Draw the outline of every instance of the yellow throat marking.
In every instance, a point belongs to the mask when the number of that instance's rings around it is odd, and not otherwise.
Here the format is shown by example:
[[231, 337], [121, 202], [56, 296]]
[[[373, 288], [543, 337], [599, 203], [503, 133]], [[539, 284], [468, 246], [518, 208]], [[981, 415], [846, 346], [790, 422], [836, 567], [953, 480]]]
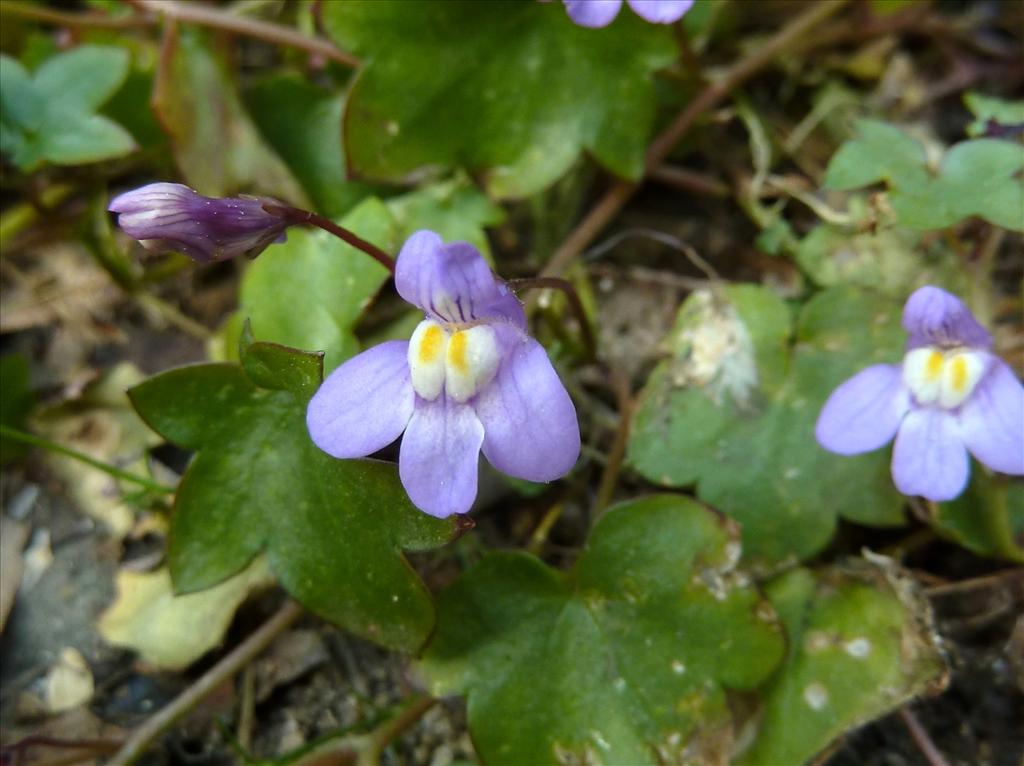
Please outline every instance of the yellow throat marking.
[[430, 325], [425, 330], [420, 341], [418, 351], [420, 363], [429, 363], [437, 359], [443, 349], [445, 337], [441, 328], [435, 325]]
[[[956, 356], [950, 362], [950, 382], [953, 388], [956, 392], [961, 394], [965, 392], [968, 381], [968, 369], [966, 359], [962, 356]], [[930, 365], [929, 366], [929, 373], [931, 372]]]
[[459, 373], [465, 375], [469, 373], [469, 366], [466, 355], [467, 347], [467, 336], [465, 332], [457, 332], [450, 337], [447, 352], [447, 363]]

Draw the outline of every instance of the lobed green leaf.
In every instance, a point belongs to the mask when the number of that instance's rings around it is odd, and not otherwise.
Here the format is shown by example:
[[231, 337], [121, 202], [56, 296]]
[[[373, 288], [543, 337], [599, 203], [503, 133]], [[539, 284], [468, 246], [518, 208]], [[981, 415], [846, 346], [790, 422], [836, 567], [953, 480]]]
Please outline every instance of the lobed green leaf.
[[179, 368], [153, 377], [129, 391], [133, 406], [158, 433], [181, 446], [199, 450], [178, 489], [170, 530], [169, 566], [177, 593], [189, 593], [214, 586], [243, 569], [258, 553], [265, 552], [271, 568], [286, 590], [311, 610], [345, 628], [394, 649], [413, 652], [424, 642], [434, 623], [433, 605], [428, 591], [401, 554], [401, 548], [424, 549], [442, 545], [456, 535], [457, 521], [428, 518], [409, 503], [393, 465], [369, 460], [334, 460], [310, 441], [305, 424], [305, 406], [319, 381], [319, 356], [271, 344], [256, 343], [246, 347], [242, 365], [210, 364]]
[[773, 613], [742, 573], [733, 569], [740, 552], [734, 526], [688, 498], [666, 495], [630, 501], [609, 510], [595, 525], [586, 548], [573, 571], [564, 575], [525, 553], [492, 553], [440, 595], [438, 631], [418, 668], [435, 694], [462, 693], [468, 695], [469, 723], [476, 747], [485, 763], [548, 764], [582, 762], [645, 764], [673, 762], [685, 756], [695, 763], [715, 763], [730, 740], [731, 724], [724, 689], [749, 689], [762, 681], [778, 662], [785, 647]]

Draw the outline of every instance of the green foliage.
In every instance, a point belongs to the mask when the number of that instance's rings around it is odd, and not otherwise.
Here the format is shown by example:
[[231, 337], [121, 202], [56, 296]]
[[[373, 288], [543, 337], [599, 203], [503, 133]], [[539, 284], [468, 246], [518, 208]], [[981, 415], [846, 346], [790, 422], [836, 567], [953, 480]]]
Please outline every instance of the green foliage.
[[858, 560], [845, 567], [816, 571], [794, 569], [767, 585], [768, 595], [785, 624], [788, 637], [788, 657], [764, 691], [764, 708], [759, 730], [751, 747], [737, 762], [742, 766], [801, 766], [822, 750], [837, 736], [893, 709], [919, 694], [943, 688], [947, 670], [928, 620], [929, 607], [915, 596], [912, 585], [890, 570], [891, 564], [884, 560], [879, 567]]
[[957, 144], [948, 150], [937, 167], [930, 167], [923, 145], [894, 125], [872, 120], [861, 120], [858, 124], [858, 137], [842, 145], [828, 164], [825, 182], [827, 187], [843, 190], [855, 189], [884, 181], [889, 188], [889, 200], [899, 223], [911, 229], [924, 230], [945, 228], [971, 216], [978, 216], [1004, 228], [1024, 230], [1024, 189], [1018, 177], [1024, 169], [1024, 146], [1011, 142], [993, 139], [976, 139]]
[[483, 228], [503, 223], [505, 216], [504, 210], [490, 201], [474, 186], [461, 176], [452, 179], [428, 185], [388, 201], [388, 207], [405, 238], [420, 229], [429, 229], [441, 234], [445, 241], [467, 241], [488, 257], [490, 253], [490, 246]]
[[735, 566], [739, 551], [734, 525], [685, 497], [663, 495], [627, 502], [608, 511], [594, 526], [587, 546], [571, 573], [562, 573], [523, 553], [492, 553], [440, 595], [438, 631], [419, 667], [434, 694], [467, 693], [470, 725], [477, 750], [485, 762], [499, 764], [625, 763], [634, 764], [677, 762], [685, 753], [691, 763], [717, 763], [730, 738], [731, 723], [724, 689], [750, 689], [762, 681], [782, 657], [784, 646], [774, 613]]
[[573, 25], [560, 3], [459, 0], [417, 4], [413, 13], [408, 3], [397, 0], [367, 2], [327, 3], [322, 10], [325, 27], [341, 46], [361, 56], [365, 62], [352, 87], [345, 115], [345, 141], [351, 169], [360, 177], [390, 181], [408, 181], [440, 169], [456, 167], [485, 172], [487, 190], [496, 197], [525, 197], [550, 185], [568, 169], [582, 150], [590, 151], [609, 170], [633, 180], [641, 174], [645, 146], [654, 116], [652, 72], [671, 63], [675, 55], [671, 32], [624, 13], [612, 26], [599, 31]]
[[[34, 398], [30, 386], [30, 374], [28, 359], [19, 352], [0, 356], [0, 425], [17, 430], [24, 430], [26, 420], [34, 404]], [[25, 453], [26, 449], [24, 444], [0, 437], [0, 465], [16, 459]]]
[[1019, 127], [1024, 125], [1024, 101], [1008, 101], [972, 91], [964, 94], [964, 102], [976, 119], [967, 128], [967, 134], [972, 137], [984, 135], [992, 122], [998, 127], [1007, 126], [1014, 126]]
[[[244, 320], [249, 319], [261, 339], [295, 347], [316, 349], [325, 352], [325, 369], [329, 372], [360, 349], [352, 329], [363, 310], [389, 276], [384, 266], [324, 230], [295, 227], [288, 231], [288, 241], [271, 247], [249, 266], [241, 284], [239, 309], [228, 328], [227, 350], [232, 351], [237, 331]], [[395, 224], [384, 204], [371, 197], [340, 221], [342, 225], [386, 250], [393, 250], [398, 240]]]
[[341, 138], [341, 122], [344, 97], [342, 92], [330, 92], [294, 74], [277, 74], [260, 82], [246, 93], [246, 103], [259, 130], [273, 148], [284, 160], [311, 198], [318, 212], [332, 218], [345, 214], [373, 191], [367, 185], [346, 180], [346, 167]]
[[[215, 349], [219, 357], [232, 359], [243, 320], [249, 319], [261, 339], [295, 347], [325, 351], [325, 370], [329, 372], [360, 350], [353, 329], [362, 312], [389, 276], [385, 268], [359, 251], [321, 229], [290, 228], [286, 242], [272, 246], [248, 267], [241, 284], [239, 309], [228, 322]], [[396, 253], [404, 240], [416, 230], [428, 228], [439, 233], [446, 241], [467, 240], [488, 253], [487, 239], [482, 226], [500, 222], [503, 213], [464, 179], [455, 179], [429, 186], [389, 200], [386, 204], [375, 198], [366, 199], [338, 223], [389, 252]], [[411, 329], [401, 336], [408, 339]]]
[[22, 171], [31, 172], [46, 163], [61, 165], [77, 165], [121, 157], [136, 149], [132, 136], [115, 122], [96, 112], [120, 88], [128, 74], [129, 58], [127, 51], [113, 47], [83, 45], [49, 58], [31, 75], [18, 61], [6, 55], [0, 57], [0, 149]]
[[657, 366], [643, 389], [630, 438], [628, 461], [647, 478], [666, 486], [681, 487], [696, 483], [698, 497], [741, 522], [745, 554], [767, 565], [815, 554], [829, 542], [839, 515], [861, 523], [887, 525], [902, 523], [902, 500], [891, 484], [888, 449], [855, 457], [832, 455], [816, 444], [813, 429], [822, 404], [841, 381], [872, 363], [898, 360], [903, 339], [899, 324], [899, 305], [877, 295], [840, 287], [822, 291], [804, 306], [795, 327], [795, 346], [789, 347], [794, 331], [788, 306], [765, 288], [749, 285], [724, 286], [718, 293], [696, 292], [681, 306], [676, 326], [667, 341], [671, 356]]
[[321, 356], [267, 343], [254, 343], [245, 347], [241, 365], [210, 364], [178, 368], [149, 379], [128, 392], [137, 411], [163, 438], [198, 452], [178, 490], [171, 525], [168, 561], [176, 592], [189, 593], [216, 585], [243, 569], [262, 550], [281, 584], [309, 609], [345, 628], [396, 650], [415, 651], [428, 635], [435, 619], [432, 601], [424, 585], [399, 552], [403, 549], [427, 549], [443, 544], [455, 536], [456, 521], [431, 519], [409, 505], [393, 465], [367, 460], [336, 461], [311, 444], [305, 425], [306, 404], [321, 380]]
[[979, 555], [1002, 558], [1024, 564], [1024, 485], [1019, 481], [1010, 483], [1005, 479], [995, 479], [976, 463], [972, 470], [971, 483], [963, 494], [953, 501], [937, 504], [931, 522], [940, 533]]
[[220, 197], [242, 192], [267, 194], [297, 205], [309, 207], [308, 197], [282, 160], [266, 146], [243, 106], [225, 57], [209, 43], [206, 36], [194, 30], [181, 28], [169, 41], [163, 52], [156, 82], [153, 105], [172, 142], [175, 159], [188, 184], [204, 195]]
[[[956, 254], [943, 241], [897, 226], [885, 226], [872, 230], [856, 230], [823, 222], [797, 242], [793, 248], [794, 258], [801, 268], [818, 286], [829, 287], [847, 284], [879, 291], [903, 300], [916, 288], [925, 285], [937, 285], [962, 294], [968, 285]], [[850, 203], [851, 211], [857, 219], [869, 215], [864, 198], [852, 197]]]

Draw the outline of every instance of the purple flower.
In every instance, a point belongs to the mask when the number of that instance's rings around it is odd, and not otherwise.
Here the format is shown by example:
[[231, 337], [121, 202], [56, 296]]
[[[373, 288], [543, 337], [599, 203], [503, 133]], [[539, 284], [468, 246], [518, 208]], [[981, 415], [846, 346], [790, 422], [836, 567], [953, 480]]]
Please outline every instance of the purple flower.
[[[601, 28], [611, 23], [620, 11], [622, 0], [562, 0], [571, 19], [578, 25], [593, 28]], [[693, 5], [696, 0], [626, 0], [632, 10], [650, 23], [667, 24], [677, 22]]]
[[118, 196], [110, 204], [108, 210], [119, 214], [119, 225], [128, 234], [153, 252], [178, 251], [201, 263], [226, 260], [241, 255], [256, 256], [274, 242], [284, 241], [284, 232], [290, 222], [264, 211], [263, 204], [274, 200], [247, 197], [215, 199], [202, 196], [185, 185], [172, 183], [154, 183]]
[[991, 353], [992, 338], [959, 299], [937, 287], [928, 286], [916, 290], [904, 307], [903, 326], [908, 333], [907, 351], [901, 365], [875, 364], [841, 384], [826, 401], [816, 425], [816, 438], [825, 449], [841, 454], [856, 454], [877, 449], [895, 437], [891, 471], [897, 488], [906, 495], [919, 495], [936, 502], [956, 498], [967, 485], [969, 473], [968, 452], [992, 470], [1015, 475], [1024, 474], [1024, 388], [1006, 363]]
[[413, 504], [437, 518], [468, 511], [476, 497], [478, 456], [481, 450], [494, 467], [509, 475], [537, 482], [551, 481], [566, 474], [576, 462], [581, 444], [575, 409], [541, 345], [527, 334], [523, 306], [469, 243], [445, 243], [432, 231], [419, 231], [407, 240], [397, 259], [395, 282], [400, 296], [426, 314], [409, 341], [388, 341], [357, 355], [332, 372], [308, 404], [307, 423], [312, 440], [326, 453], [339, 458], [364, 457], [388, 445], [404, 432], [399, 458], [399, 474]]

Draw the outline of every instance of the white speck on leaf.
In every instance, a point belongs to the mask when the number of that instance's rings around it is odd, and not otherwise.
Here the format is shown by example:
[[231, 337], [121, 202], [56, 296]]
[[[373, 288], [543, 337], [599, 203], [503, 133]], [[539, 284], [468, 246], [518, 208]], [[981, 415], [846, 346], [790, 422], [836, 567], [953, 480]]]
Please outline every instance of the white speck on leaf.
[[803, 695], [806, 702], [813, 710], [820, 711], [827, 705], [829, 696], [827, 688], [819, 682], [815, 682], [808, 685], [804, 690]]

